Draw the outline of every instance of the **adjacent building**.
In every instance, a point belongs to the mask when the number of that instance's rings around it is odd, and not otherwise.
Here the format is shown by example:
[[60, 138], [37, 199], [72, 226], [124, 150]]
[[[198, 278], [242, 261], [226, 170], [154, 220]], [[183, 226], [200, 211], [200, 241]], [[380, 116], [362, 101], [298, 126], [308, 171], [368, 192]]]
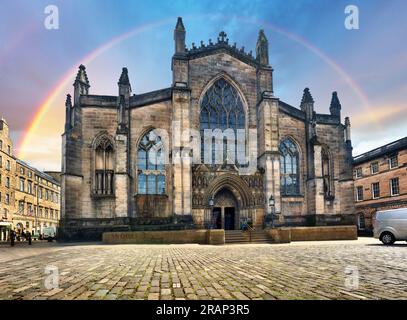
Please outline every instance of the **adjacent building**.
[[15, 160], [12, 153], [13, 145], [9, 135], [9, 128], [7, 123], [3, 118], [0, 121], [0, 218], [0, 241], [8, 238], [9, 231], [12, 227], [12, 221], [15, 202], [14, 203], [15, 195]]
[[375, 213], [379, 210], [383, 210], [395, 208], [407, 207], [407, 137], [401, 139], [354, 157], [353, 164], [354, 168], [355, 190], [355, 205], [359, 228], [360, 232], [371, 233], [375, 217]]
[[[248, 222], [259, 228], [267, 226], [272, 211], [276, 213], [278, 225], [298, 226], [356, 224], [353, 198], [352, 153], [349, 118], [342, 119], [339, 97], [334, 91], [326, 114], [316, 113], [314, 100], [309, 89], [305, 89], [297, 108], [281, 100], [274, 94], [273, 69], [269, 62], [269, 46], [265, 33], [261, 30], [257, 39], [255, 55], [230, 43], [225, 32], [221, 32], [216, 40], [186, 48], [186, 30], [180, 17], [174, 31], [174, 54], [172, 58], [172, 82], [169, 87], [147, 93], [133, 94], [126, 67], [118, 78], [118, 95], [90, 95], [91, 84], [84, 65], [80, 66], [74, 83], [73, 96], [67, 94], [65, 130], [62, 137], [62, 208], [61, 229], [66, 239], [100, 238], [102, 231], [124, 228], [209, 228], [236, 229]], [[208, 130], [215, 135], [220, 132], [221, 138], [205, 135]], [[137, 81], [143, 81], [142, 75], [135, 72]]]
[[0, 241], [8, 238], [10, 229], [14, 229], [17, 234], [28, 231], [32, 233], [37, 232], [41, 234], [44, 227], [57, 227], [60, 219], [60, 183], [50, 175], [44, 173], [32, 167], [23, 161], [13, 156], [12, 151], [12, 142], [9, 136], [9, 127], [3, 118], [0, 122], [0, 212], [2, 216], [0, 222]]

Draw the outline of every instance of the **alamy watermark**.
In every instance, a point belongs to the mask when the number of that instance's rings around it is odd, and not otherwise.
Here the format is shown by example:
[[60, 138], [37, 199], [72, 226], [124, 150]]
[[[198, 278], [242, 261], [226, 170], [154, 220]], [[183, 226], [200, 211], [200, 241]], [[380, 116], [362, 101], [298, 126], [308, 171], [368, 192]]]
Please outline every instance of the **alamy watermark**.
[[170, 160], [170, 137], [166, 129], [153, 129], [148, 133], [148, 138], [152, 146], [147, 155], [147, 161], [153, 165], [162, 165], [169, 164], [171, 159], [173, 165], [180, 165], [187, 162], [191, 164], [222, 165], [235, 165], [240, 175], [247, 175], [254, 174], [257, 169], [257, 129], [236, 129], [228, 128], [223, 130], [219, 128], [199, 130], [191, 129], [181, 130], [180, 122], [174, 121], [172, 125], [171, 156]]
[[50, 290], [54, 289], [59, 288], [59, 270], [57, 266], [51, 265], [46, 265], [44, 273], [45, 273], [44, 286], [46, 289]]
[[347, 30], [359, 30], [359, 8], [355, 5], [349, 5], [345, 7], [344, 13], [347, 15], [344, 21], [344, 25]]
[[353, 290], [357, 290], [359, 287], [359, 270], [357, 266], [351, 265], [347, 265], [344, 272], [345, 274], [345, 282], [344, 284], [346, 289]]
[[44, 25], [46, 29], [51, 30], [58, 30], [59, 28], [59, 10], [57, 6], [55, 5], [49, 5], [45, 7], [44, 12], [46, 16], [44, 21]]

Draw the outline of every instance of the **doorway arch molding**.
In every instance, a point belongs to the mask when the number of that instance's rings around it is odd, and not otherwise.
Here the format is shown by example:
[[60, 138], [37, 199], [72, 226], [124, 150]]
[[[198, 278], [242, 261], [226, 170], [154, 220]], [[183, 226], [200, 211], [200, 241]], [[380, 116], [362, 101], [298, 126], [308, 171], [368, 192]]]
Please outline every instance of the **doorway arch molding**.
[[229, 190], [234, 196], [237, 202], [238, 207], [241, 209], [247, 208], [254, 205], [254, 199], [252, 195], [249, 187], [245, 181], [239, 176], [235, 174], [226, 173], [219, 176], [214, 179], [210, 184], [206, 190], [203, 199], [203, 203], [207, 205], [211, 197], [215, 197], [217, 193], [223, 189]]

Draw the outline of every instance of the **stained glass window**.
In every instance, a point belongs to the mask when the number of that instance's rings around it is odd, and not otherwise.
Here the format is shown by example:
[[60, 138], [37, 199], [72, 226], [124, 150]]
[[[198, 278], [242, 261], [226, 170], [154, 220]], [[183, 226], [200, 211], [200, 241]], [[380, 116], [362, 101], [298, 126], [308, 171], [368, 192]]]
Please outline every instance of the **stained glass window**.
[[106, 137], [100, 138], [95, 150], [95, 177], [94, 192], [97, 194], [101, 194], [110, 195], [114, 194], [114, 152], [111, 140]]
[[138, 179], [138, 194], [165, 194], [165, 177], [164, 154], [161, 138], [152, 131], [143, 136], [139, 145], [137, 153]]
[[280, 142], [280, 159], [281, 193], [283, 195], [294, 195], [299, 194], [300, 190], [299, 185], [299, 155], [298, 150], [294, 142], [289, 138], [287, 138]]
[[[237, 129], [245, 129], [245, 114], [242, 101], [239, 94], [235, 88], [229, 83], [225, 79], [221, 78], [214, 83], [206, 92], [202, 100], [200, 114], [201, 151], [201, 159], [203, 163], [207, 157], [211, 160], [209, 164], [219, 163], [215, 160], [222, 156], [221, 162], [226, 163], [231, 163], [234, 157], [234, 163], [238, 165], [243, 165], [246, 163], [245, 158], [245, 139], [240, 139], [242, 143], [238, 148]], [[205, 150], [204, 129], [222, 129], [223, 137], [221, 143], [215, 144], [215, 137], [212, 137], [212, 143], [211, 150]], [[234, 139], [226, 138], [224, 131], [227, 129], [232, 129], [234, 134]], [[209, 152], [210, 156], [205, 156], [205, 152]]]

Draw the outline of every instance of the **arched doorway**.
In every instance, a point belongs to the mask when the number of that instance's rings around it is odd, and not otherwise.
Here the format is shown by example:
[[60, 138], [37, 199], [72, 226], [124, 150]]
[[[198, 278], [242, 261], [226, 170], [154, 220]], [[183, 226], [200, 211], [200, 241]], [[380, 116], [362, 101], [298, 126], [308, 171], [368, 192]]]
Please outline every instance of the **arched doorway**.
[[239, 221], [238, 216], [238, 210], [237, 201], [233, 193], [227, 188], [223, 188], [217, 192], [214, 198], [214, 206], [212, 210], [212, 221], [213, 227], [219, 229], [232, 230], [236, 229]]
[[19, 235], [23, 232], [24, 228], [22, 223], [17, 223], [16, 228], [16, 233]]

